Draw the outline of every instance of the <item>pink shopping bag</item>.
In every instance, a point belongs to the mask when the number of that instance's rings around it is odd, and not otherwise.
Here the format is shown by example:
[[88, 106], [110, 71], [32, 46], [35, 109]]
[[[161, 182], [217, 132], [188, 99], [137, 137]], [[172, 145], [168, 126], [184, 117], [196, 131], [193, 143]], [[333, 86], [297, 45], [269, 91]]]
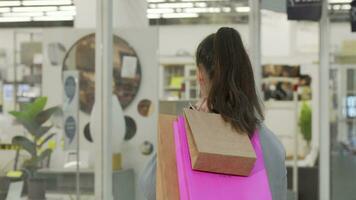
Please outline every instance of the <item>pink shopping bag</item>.
[[188, 143], [185, 128], [185, 120], [181, 115], [174, 124], [174, 135], [176, 150], [176, 154], [180, 199], [183, 200], [272, 200], [267, 174], [264, 163], [262, 148], [259, 139], [259, 135], [257, 130], [251, 140], [251, 141], [257, 157], [255, 165], [249, 177], [234, 176], [204, 172], [192, 170]]

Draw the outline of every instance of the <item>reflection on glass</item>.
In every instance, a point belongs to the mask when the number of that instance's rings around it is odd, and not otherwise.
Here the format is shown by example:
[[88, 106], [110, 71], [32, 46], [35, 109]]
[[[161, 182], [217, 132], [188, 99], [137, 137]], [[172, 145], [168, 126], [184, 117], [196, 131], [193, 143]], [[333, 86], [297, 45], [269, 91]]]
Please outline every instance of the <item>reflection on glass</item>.
[[[141, 67], [139, 59], [134, 49], [123, 39], [117, 36], [114, 36], [113, 41], [113, 92], [119, 100], [122, 107], [125, 108], [133, 101], [138, 91], [141, 80]], [[79, 39], [70, 49], [65, 56], [63, 66], [63, 70], [79, 70], [80, 74], [80, 109], [86, 113], [90, 113], [94, 104], [95, 90], [95, 34], [90, 34]]]

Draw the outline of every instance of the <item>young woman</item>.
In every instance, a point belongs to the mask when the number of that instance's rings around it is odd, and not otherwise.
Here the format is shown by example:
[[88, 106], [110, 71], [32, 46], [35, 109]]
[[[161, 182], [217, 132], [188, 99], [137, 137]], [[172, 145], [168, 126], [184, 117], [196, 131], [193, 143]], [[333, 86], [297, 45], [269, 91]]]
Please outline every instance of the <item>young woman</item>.
[[[264, 126], [262, 122], [264, 118], [263, 111], [256, 90], [252, 66], [250, 60], [242, 42], [241, 36], [235, 29], [224, 27], [218, 30], [217, 33], [210, 35], [203, 40], [197, 48], [196, 57], [196, 62], [198, 69], [197, 78], [199, 82], [201, 90], [201, 100], [197, 103], [196, 108], [202, 111], [218, 113], [229, 123], [238, 130], [246, 132], [251, 137], [255, 130], [259, 128], [260, 140], [263, 150], [265, 164], [268, 174], [269, 182], [273, 200], [287, 200], [287, 183], [285, 162], [285, 152], [283, 147], [274, 134]], [[142, 180], [145, 195], [148, 200], [155, 200], [156, 157], [154, 157], [147, 167]]]

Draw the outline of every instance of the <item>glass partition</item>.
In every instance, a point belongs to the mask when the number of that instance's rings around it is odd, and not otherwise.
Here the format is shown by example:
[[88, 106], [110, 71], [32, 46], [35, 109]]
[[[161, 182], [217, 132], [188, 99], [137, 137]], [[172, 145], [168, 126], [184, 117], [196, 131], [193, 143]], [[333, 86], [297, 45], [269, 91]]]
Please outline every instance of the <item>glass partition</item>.
[[299, 21], [289, 19], [286, 8], [281, 5], [277, 5], [266, 1], [263, 5], [261, 12], [262, 76], [262, 97], [265, 107], [265, 123], [277, 136], [283, 145], [286, 151], [286, 161], [288, 180], [288, 199], [318, 199], [319, 169], [318, 163], [320, 142], [319, 123], [319, 92], [320, 88], [319, 81], [319, 21]]
[[330, 81], [331, 85], [330, 92], [330, 146], [331, 144], [330, 153], [331, 195], [331, 199], [348, 199], [356, 197], [356, 193], [351, 186], [356, 177], [356, 158], [355, 153], [356, 123], [355, 112], [356, 98], [355, 100], [356, 72], [355, 50], [356, 48], [356, 34], [352, 31], [350, 20], [351, 1], [341, 3], [330, 1], [329, 6], [330, 10], [329, 16], [331, 21], [330, 26], [330, 38], [329, 42], [330, 52], [330, 74]]
[[[0, 150], [0, 199], [94, 199], [94, 164], [96, 160], [94, 155], [92, 126], [90, 122], [90, 115], [94, 102], [94, 77], [92, 72], [95, 66], [95, 53], [94, 49], [95, 39], [89, 35], [95, 32], [95, 22], [87, 30], [74, 16], [84, 15], [80, 11], [91, 7], [80, 1], [32, 1], [24, 0], [22, 1], [0, 1], [0, 36], [1, 93]], [[94, 0], [91, 5], [95, 6]]]

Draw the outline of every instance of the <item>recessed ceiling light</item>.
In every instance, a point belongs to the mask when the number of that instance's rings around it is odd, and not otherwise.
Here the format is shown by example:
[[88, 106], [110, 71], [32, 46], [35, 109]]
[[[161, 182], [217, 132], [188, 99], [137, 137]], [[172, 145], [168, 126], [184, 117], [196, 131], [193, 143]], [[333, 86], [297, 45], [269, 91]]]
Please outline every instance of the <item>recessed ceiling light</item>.
[[147, 14], [147, 18], [150, 19], [159, 19], [160, 18], [160, 14]]
[[72, 16], [76, 15], [76, 11], [49, 11], [51, 12], [46, 12], [46, 15], [49, 16]]
[[163, 14], [162, 17], [165, 18], [196, 18], [200, 16], [196, 13], [169, 13], [167, 14]]
[[351, 3], [352, 0], [329, 0], [329, 3]]
[[72, 16], [45, 16], [43, 17], [36, 17], [32, 19], [35, 21], [71, 21], [75, 18]]
[[31, 21], [31, 18], [29, 17], [0, 17], [0, 22], [26, 22]]
[[10, 8], [6, 7], [1, 8], [0, 6], [0, 13], [6, 12], [10, 12], [12, 10]]
[[23, 5], [28, 6], [37, 6], [42, 5], [46, 6], [51, 5], [71, 5], [73, 3], [72, 0], [24, 0], [22, 3]]
[[172, 9], [147, 9], [147, 13], [149, 14], [153, 14], [168, 13], [172, 13], [175, 11]]
[[76, 9], [76, 7], [74, 6], [61, 6], [60, 5], [59, 10], [64, 11], [75, 11]]
[[19, 1], [0, 1], [0, 7], [13, 6], [20, 6], [21, 4], [21, 2]]
[[3, 16], [6, 17], [31, 17], [38, 16], [42, 16], [45, 14], [42, 12], [11, 12], [9, 13], [3, 13]]
[[237, 7], [235, 8], [236, 12], [250, 12], [250, 7]]
[[194, 4], [192, 3], [161, 3], [156, 6], [159, 8], [190, 8], [194, 7]]
[[57, 7], [53, 6], [41, 6], [43, 7], [37, 6], [39, 7], [16, 7], [12, 8], [12, 11], [17, 12], [26, 12], [43, 11], [56, 11], [57, 9]]

